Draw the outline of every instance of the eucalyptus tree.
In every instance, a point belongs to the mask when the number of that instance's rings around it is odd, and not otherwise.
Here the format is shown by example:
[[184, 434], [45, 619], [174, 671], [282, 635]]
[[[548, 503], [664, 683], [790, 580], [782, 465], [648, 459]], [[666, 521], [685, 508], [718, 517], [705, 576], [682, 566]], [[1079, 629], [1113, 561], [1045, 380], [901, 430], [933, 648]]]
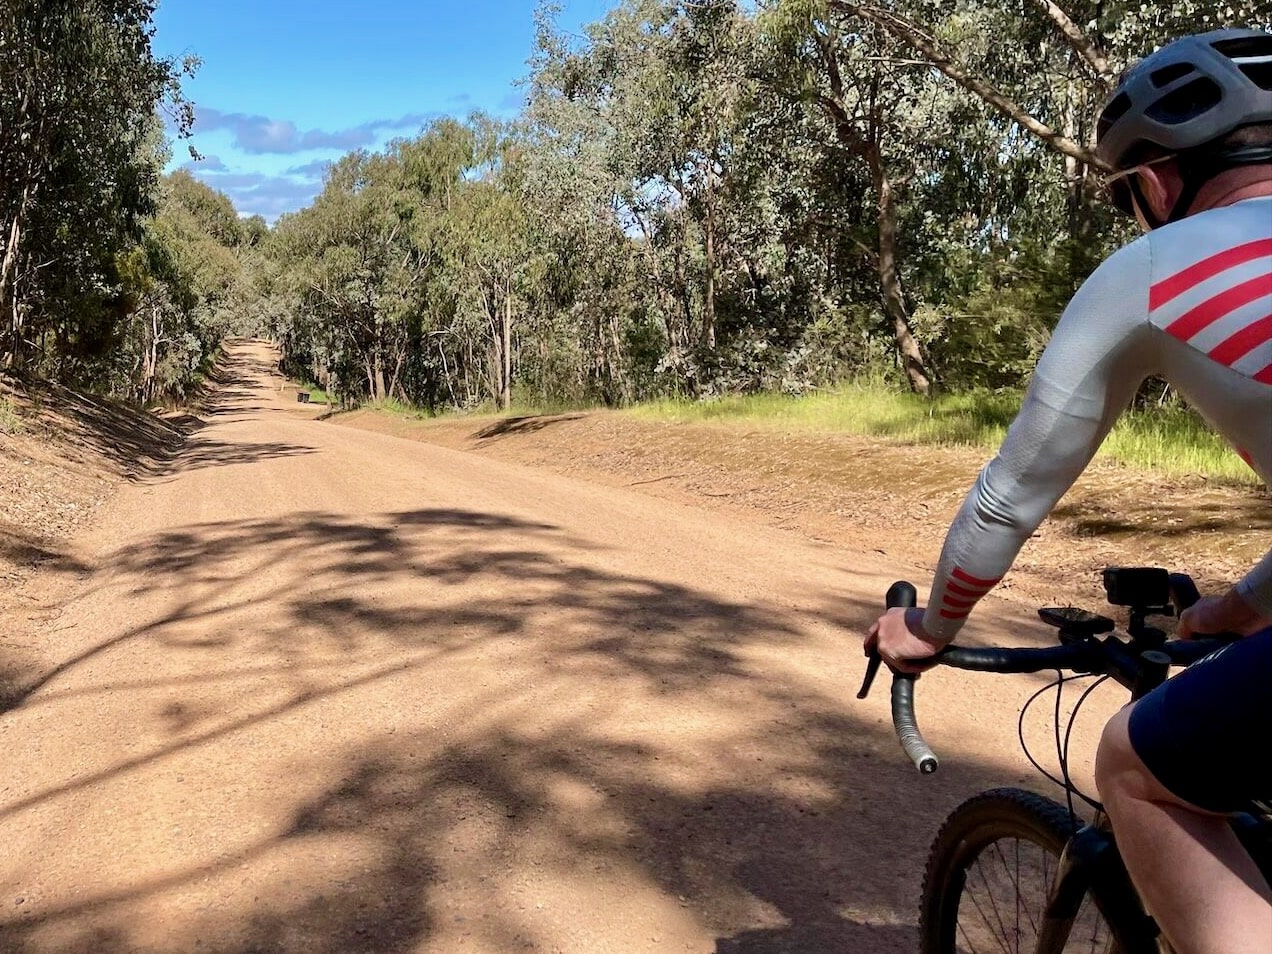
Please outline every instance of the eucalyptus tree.
[[[643, 237], [637, 241], [629, 200], [637, 190], [630, 153], [619, 148], [614, 98], [605, 94], [606, 81], [589, 39], [580, 44], [556, 29], [551, 7], [536, 12], [537, 45], [529, 76], [520, 182], [528, 205], [535, 211], [536, 236], [547, 255], [539, 312], [523, 363], [529, 383], [543, 398], [567, 401], [597, 399], [616, 404], [653, 391], [673, 332], [665, 316], [674, 313], [673, 292], [662, 279], [662, 260], [657, 249]], [[588, 29], [591, 37], [602, 33], [599, 24]]]
[[112, 349], [98, 358], [97, 385], [107, 390], [145, 403], [187, 395], [215, 356], [225, 335], [237, 325], [242, 308], [255, 296], [248, 286], [244, 257], [246, 233], [228, 198], [181, 170], [164, 178], [159, 187], [156, 213], [145, 220], [141, 243], [116, 255], [115, 264], [122, 312]]
[[474, 116], [471, 122], [473, 150], [469, 172], [444, 220], [451, 237], [453, 280], [458, 288], [456, 322], [467, 326], [469, 335], [484, 342], [483, 375], [489, 396], [503, 410], [511, 404], [514, 365], [514, 328], [524, 322], [539, 257], [530, 243], [530, 216], [516, 181], [519, 144], [514, 129], [482, 116]]
[[1068, 194], [1069, 235], [1088, 241], [1102, 224], [1091, 211], [1102, 164], [1094, 153], [1096, 116], [1122, 69], [1172, 37], [1230, 26], [1272, 26], [1272, 6], [1265, 0], [1181, 0], [1167, 4], [1096, 0], [1033, 0], [1008, 6], [988, 0], [963, 0], [956, 4], [932, 0], [829, 0], [830, 11], [848, 19], [872, 24], [973, 95], [1059, 157]]
[[181, 128], [188, 128], [190, 114], [179, 94], [178, 78], [195, 64], [156, 57], [151, 50], [153, 0], [8, 0], [0, 6], [0, 244], [0, 364], [17, 368], [53, 350], [54, 369], [68, 362], [72, 370], [85, 374], [92, 360], [111, 347], [121, 312], [115, 256], [140, 240], [142, 219], [150, 210], [163, 156], [156, 133], [155, 109], [166, 101]]
[[1123, 67], [1173, 36], [1231, 25], [1268, 25], [1272, 11], [1266, 0], [1208, 3], [1139, 4], [1067, 0], [1034, 0], [1009, 6], [987, 0], [963, 0], [956, 4], [927, 0], [828, 0], [823, 14], [853, 36], [882, 31], [907, 56], [939, 73], [947, 90], [965, 94], [962, 122], [946, 131], [958, 155], [923, 160], [919, 199], [945, 233], [919, 230], [910, 235], [938, 251], [942, 277], [916, 316], [920, 336], [929, 343], [930, 355], [952, 386], [1017, 384], [1032, 363], [1069, 296], [1099, 261], [1128, 235], [1128, 224], [1117, 221], [1097, 196], [1102, 167], [1095, 153], [1095, 118]]
[[878, 275], [878, 298], [911, 389], [926, 396], [933, 389], [932, 375], [910, 319], [912, 297], [907, 293], [900, 226], [905, 193], [915, 176], [928, 173], [920, 159], [931, 150], [940, 104], [934, 109], [928, 71], [913, 69], [912, 58], [898, 54], [896, 43], [883, 31], [868, 24], [846, 24], [821, 1], [783, 3], [770, 11], [765, 24], [785, 67], [779, 75], [794, 97], [814, 105], [824, 115], [835, 151], [862, 165], [873, 202], [875, 232], [869, 245], [859, 244]]
[[[759, 105], [766, 92], [754, 19], [742, 4], [727, 0], [700, 3], [628, 0], [588, 29], [582, 42], [571, 42], [540, 16], [539, 54], [533, 64], [528, 113], [537, 160], [536, 175], [557, 181], [550, 169], [572, 163], [582, 170], [587, 199], [575, 208], [576, 223], [603, 248], [625, 234], [627, 253], [618, 259], [644, 277], [622, 308], [630, 346], [618, 380], [640, 377], [653, 360], [654, 374], [674, 390], [697, 393], [737, 384], [736, 365], [741, 354], [786, 354], [770, 316], [788, 311], [772, 298], [781, 283], [773, 276], [774, 252], [781, 259], [783, 223], [773, 198], [791, 180], [780, 150], [788, 137]], [[597, 356], [621, 356], [619, 327], [613, 323], [591, 330]]]
[[393, 151], [379, 155], [358, 151], [348, 154], [330, 168], [324, 188], [312, 206], [279, 222], [276, 250], [284, 258], [288, 287], [297, 300], [301, 317], [297, 327], [313, 357], [321, 357], [323, 377], [334, 374], [343, 393], [363, 394], [374, 402], [401, 395], [400, 384], [418, 311], [414, 301], [420, 278], [420, 251], [411, 240], [410, 229], [414, 198], [404, 187], [402, 159]]
[[442, 403], [461, 404], [470, 402], [459, 394], [471, 395], [478, 387], [474, 381], [477, 366], [476, 347], [458, 318], [463, 287], [458, 277], [457, 259], [459, 244], [453, 224], [469, 174], [475, 163], [476, 138], [470, 125], [445, 117], [432, 123], [419, 137], [394, 143], [391, 150], [401, 165], [399, 204], [406, 214], [406, 240], [414, 246], [417, 275], [413, 298], [416, 312], [404, 380], [404, 392], [410, 400], [432, 407]]

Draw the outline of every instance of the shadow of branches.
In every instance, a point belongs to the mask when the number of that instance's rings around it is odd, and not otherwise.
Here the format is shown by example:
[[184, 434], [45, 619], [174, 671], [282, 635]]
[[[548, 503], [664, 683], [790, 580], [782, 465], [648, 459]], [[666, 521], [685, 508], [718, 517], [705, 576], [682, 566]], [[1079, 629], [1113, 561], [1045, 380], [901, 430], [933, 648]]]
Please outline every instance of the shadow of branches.
[[481, 429], [475, 434], [479, 440], [488, 440], [509, 435], [533, 433], [560, 423], [581, 418], [583, 414], [562, 414], [558, 415], [532, 415], [508, 417], [497, 421]]
[[1079, 536], [1110, 536], [1144, 534], [1147, 526], [1155, 537], [1173, 538], [1208, 532], [1229, 533], [1239, 530], [1262, 531], [1272, 530], [1272, 513], [1266, 494], [1251, 492], [1239, 498], [1209, 503], [1192, 499], [1176, 502], [1166, 502], [1160, 499], [1132, 501], [1119, 501], [1116, 507], [1084, 500], [1063, 503], [1053, 511], [1053, 518], [1071, 522], [1071, 532]]
[[[458, 664], [466, 718], [408, 731], [373, 726], [368, 739], [324, 757], [297, 752], [293, 774], [319, 773], [327, 781], [277, 825], [218, 857], [193, 857], [172, 874], [113, 878], [67, 901], [0, 912], [0, 951], [23, 954], [207, 951], [213, 954], [407, 952], [427, 943], [499, 951], [554, 950], [563, 918], [576, 920], [582, 938], [591, 919], [640, 918], [639, 905], [613, 900], [614, 910], [563, 910], [562, 890], [638, 882], [717, 938], [719, 954], [913, 950], [912, 912], [926, 842], [943, 810], [996, 774], [991, 766], [951, 766], [937, 782], [917, 783], [878, 710], [845, 706], [849, 690], [829, 692], [755, 663], [754, 651], [798, 647], [807, 637], [799, 616], [768, 604], [734, 602], [675, 582], [605, 569], [587, 544], [546, 523], [456, 509], [417, 509], [358, 520], [332, 513], [194, 524], [112, 554], [113, 584], [134, 595], [165, 595], [170, 608], [160, 617], [109, 637], [26, 687], [16, 704], [56, 708], [89, 697], [163, 698], [152, 742], [115, 761], [0, 807], [0, 825], [69, 792], [90, 793], [125, 774], [150, 771], [185, 752], [198, 755], [296, 717], [317, 718], [322, 706], [345, 697], [377, 698], [409, 679], [435, 678]], [[94, 657], [128, 643], [150, 655], [153, 671], [128, 683], [50, 684]], [[139, 940], [140, 915], [176, 892], [207, 898], [165, 922], [166, 941]], [[872, 610], [827, 593], [823, 618], [842, 623]], [[241, 784], [287, 796], [284, 776], [244, 778]], [[882, 828], [904, 791], [903, 825], [890, 836]], [[195, 692], [220, 685], [225, 708], [196, 701]], [[687, 747], [680, 740], [719, 723], [730, 727]], [[411, 599], [392, 599], [404, 576], [414, 581]], [[634, 941], [631, 950], [660, 950], [657, 940]], [[164, 669], [169, 658], [190, 661], [186, 668]]]

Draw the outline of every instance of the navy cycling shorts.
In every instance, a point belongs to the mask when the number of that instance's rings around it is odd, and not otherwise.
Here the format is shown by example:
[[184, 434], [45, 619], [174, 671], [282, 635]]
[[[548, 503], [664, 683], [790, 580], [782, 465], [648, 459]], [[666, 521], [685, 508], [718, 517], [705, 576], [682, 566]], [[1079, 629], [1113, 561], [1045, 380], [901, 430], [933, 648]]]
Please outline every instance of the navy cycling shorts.
[[1184, 670], [1135, 703], [1128, 726], [1133, 748], [1155, 777], [1174, 795], [1200, 808], [1217, 812], [1249, 811], [1251, 800], [1272, 802], [1272, 627], [1227, 646]]

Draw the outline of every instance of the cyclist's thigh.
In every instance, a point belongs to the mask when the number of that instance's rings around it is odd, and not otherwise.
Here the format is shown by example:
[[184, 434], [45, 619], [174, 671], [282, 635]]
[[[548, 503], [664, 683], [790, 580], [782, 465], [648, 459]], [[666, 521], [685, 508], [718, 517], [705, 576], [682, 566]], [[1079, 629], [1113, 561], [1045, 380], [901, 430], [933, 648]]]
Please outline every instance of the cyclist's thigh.
[[1250, 800], [1272, 800], [1272, 761], [1265, 756], [1272, 733], [1272, 627], [1232, 644], [1191, 666], [1135, 704], [1129, 722], [1130, 740], [1137, 754], [1158, 780], [1176, 796], [1201, 808], [1222, 812], [1247, 810]]

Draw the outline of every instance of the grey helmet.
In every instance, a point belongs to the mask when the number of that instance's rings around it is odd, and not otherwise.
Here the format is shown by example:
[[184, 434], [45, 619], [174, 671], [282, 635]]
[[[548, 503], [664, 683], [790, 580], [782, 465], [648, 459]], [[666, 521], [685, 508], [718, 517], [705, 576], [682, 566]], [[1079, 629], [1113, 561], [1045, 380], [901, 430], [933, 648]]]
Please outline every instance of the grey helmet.
[[[1097, 155], [1115, 171], [1123, 171], [1143, 161], [1146, 155], [1202, 155], [1205, 146], [1216, 143], [1241, 126], [1272, 122], [1272, 33], [1249, 29], [1227, 29], [1176, 39], [1126, 71], [1097, 124]], [[1249, 148], [1225, 156], [1223, 166], [1272, 161], [1272, 150]], [[1208, 160], [1203, 171], [1214, 175], [1214, 163]], [[1175, 213], [1187, 211], [1177, 206]]]

